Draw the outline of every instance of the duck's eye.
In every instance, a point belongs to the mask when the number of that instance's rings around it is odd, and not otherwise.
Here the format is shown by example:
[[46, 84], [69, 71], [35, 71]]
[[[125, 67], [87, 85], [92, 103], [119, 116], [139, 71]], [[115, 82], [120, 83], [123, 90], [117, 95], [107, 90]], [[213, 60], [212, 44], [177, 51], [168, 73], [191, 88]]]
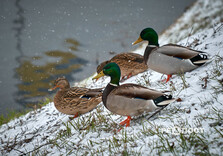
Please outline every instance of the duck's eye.
[[140, 35], [141, 37], [145, 35], [147, 33], [144, 31], [142, 31]]

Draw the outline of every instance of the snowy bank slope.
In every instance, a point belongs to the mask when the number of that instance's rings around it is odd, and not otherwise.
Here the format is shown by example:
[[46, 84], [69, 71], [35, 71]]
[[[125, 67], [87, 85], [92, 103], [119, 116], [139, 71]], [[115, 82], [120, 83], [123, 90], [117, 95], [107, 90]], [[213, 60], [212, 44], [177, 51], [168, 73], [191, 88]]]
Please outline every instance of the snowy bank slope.
[[[202, 29], [197, 33], [179, 42], [182, 45], [187, 45], [194, 49], [205, 51], [210, 55], [211, 61], [207, 64], [189, 73], [182, 75], [175, 75], [167, 84], [160, 82], [162, 75], [150, 70], [131, 78], [123, 83], [135, 83], [159, 90], [171, 90], [174, 97], [179, 98], [178, 102], [175, 102], [171, 104], [154, 117], [148, 120], [149, 113], [132, 121], [130, 127], [122, 129], [118, 134], [117, 131], [120, 127], [118, 123], [126, 118], [111, 113], [101, 104], [93, 111], [69, 122], [68, 116], [62, 114], [57, 111], [52, 103], [36, 111], [31, 112], [0, 127], [0, 151], [2, 155], [21, 155], [25, 154], [42, 155], [103, 155], [123, 155], [127, 154], [135, 155], [137, 154], [142, 155], [169, 154], [192, 155], [197, 154], [222, 155], [223, 147], [223, 79], [223, 23], [219, 23], [215, 27], [208, 29]], [[99, 80], [97, 83], [93, 83], [91, 79], [88, 79], [86, 87], [103, 87], [109, 82], [109, 78]], [[144, 49], [138, 49], [141, 53]]]

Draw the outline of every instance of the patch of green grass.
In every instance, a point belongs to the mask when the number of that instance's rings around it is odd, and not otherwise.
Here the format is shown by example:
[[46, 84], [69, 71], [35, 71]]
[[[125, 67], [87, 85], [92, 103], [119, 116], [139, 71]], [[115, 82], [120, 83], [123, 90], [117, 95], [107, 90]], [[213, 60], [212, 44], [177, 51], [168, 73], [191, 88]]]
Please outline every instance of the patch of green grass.
[[45, 98], [45, 99], [41, 101], [37, 104], [37, 108], [40, 108], [48, 104], [48, 103], [52, 102], [52, 99], [48, 98]]
[[12, 120], [16, 118], [18, 118], [28, 113], [29, 112], [34, 110], [34, 111], [44, 106], [50, 102], [53, 101], [48, 98], [45, 98], [45, 100], [43, 100], [38, 104], [35, 105], [31, 108], [27, 108], [24, 110], [18, 111], [12, 110], [7, 113], [7, 115], [3, 116], [5, 115], [0, 115], [0, 126], [7, 123]]
[[181, 89], [185, 89], [189, 87], [189, 85], [186, 81], [185, 76], [184, 74], [179, 74], [179, 75], [181, 79], [183, 84], [183, 88]]
[[24, 115], [30, 111], [30, 108], [29, 110], [27, 109], [28, 110], [18, 111], [9, 111], [7, 115], [6, 116], [2, 115], [0, 115], [0, 126], [7, 123], [12, 120], [21, 116]]

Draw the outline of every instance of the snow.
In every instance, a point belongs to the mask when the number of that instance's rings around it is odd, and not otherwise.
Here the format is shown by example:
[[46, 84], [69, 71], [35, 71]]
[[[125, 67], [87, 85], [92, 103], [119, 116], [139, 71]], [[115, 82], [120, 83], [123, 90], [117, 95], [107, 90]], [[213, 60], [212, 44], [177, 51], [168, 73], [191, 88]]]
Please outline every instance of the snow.
[[203, 29], [211, 28], [216, 24], [217, 24], [223, 20], [223, 15], [222, 17], [223, 12], [222, 8], [223, 4], [223, 0], [199, 0], [187, 10], [180, 18], [165, 31], [163, 33], [159, 40], [161, 44], [161, 45], [169, 43], [176, 43], [189, 36], [196, 33], [205, 30]]
[[[175, 40], [179, 45], [187, 45], [194, 49], [204, 51], [208, 53], [211, 60], [206, 64], [194, 70], [183, 75], [174, 75], [169, 83], [164, 83], [161, 81], [165, 76], [152, 70], [139, 74], [122, 83], [135, 83], [158, 90], [170, 90], [175, 98], [181, 99], [172, 103], [153, 118], [146, 120], [150, 114], [146, 114], [131, 121], [130, 127], [124, 128], [119, 132], [117, 132], [119, 122], [123, 121], [126, 117], [113, 114], [106, 109], [102, 103], [96, 109], [89, 113], [70, 121], [67, 116], [57, 111], [52, 102], [41, 108], [31, 112], [0, 127], [0, 150], [2, 155], [20, 155], [25, 154], [42, 155], [46, 154], [51, 155], [124, 155], [125, 151], [132, 155], [136, 154], [147, 155], [165, 154], [170, 155], [180, 153], [183, 155], [193, 155], [199, 152], [221, 155], [223, 150], [223, 140], [222, 135], [223, 125], [222, 121], [223, 111], [223, 73], [223, 23], [214, 19], [213, 17], [213, 21], [217, 21], [200, 29], [196, 28], [197, 30], [195, 34], [191, 35], [191, 30], [182, 31], [182, 26], [191, 22], [191, 16], [198, 12], [205, 12], [203, 9], [208, 8], [212, 16], [215, 12], [219, 12], [219, 5], [222, 5], [222, 1], [215, 1], [203, 0], [196, 3], [181, 17], [179, 22], [166, 31], [160, 38], [161, 45]], [[91, 88], [105, 87], [110, 80], [107, 78], [101, 78], [98, 82], [91, 81], [93, 76], [74, 85], [85, 86]], [[133, 52], [143, 54], [145, 47], [145, 43]], [[196, 131], [197, 129], [204, 130], [199, 133], [190, 133], [190, 130]], [[198, 18], [205, 18], [204, 13], [201, 13]], [[172, 32], [172, 36], [166, 37], [169, 32]], [[179, 38], [184, 37], [184, 39], [176, 40]], [[178, 133], [181, 130], [185, 132]]]

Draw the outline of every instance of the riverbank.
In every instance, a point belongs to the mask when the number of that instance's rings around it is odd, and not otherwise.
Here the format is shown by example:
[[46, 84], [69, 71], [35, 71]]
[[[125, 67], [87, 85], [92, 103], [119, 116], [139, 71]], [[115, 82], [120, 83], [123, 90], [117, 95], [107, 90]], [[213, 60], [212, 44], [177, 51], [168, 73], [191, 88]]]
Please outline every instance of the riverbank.
[[[221, 155], [223, 150], [222, 118], [223, 114], [223, 49], [223, 23], [221, 23], [223, 15], [222, 5], [222, 1], [217, 1], [201, 0], [196, 3], [172, 26], [160, 36], [161, 45], [167, 42], [171, 42], [190, 47], [194, 49], [204, 51], [208, 53], [211, 59], [209, 63], [189, 73], [186, 73], [182, 76], [174, 76], [170, 82], [166, 83], [160, 82], [162, 75], [150, 70], [129, 79], [123, 83], [135, 83], [159, 90], [171, 90], [174, 97], [179, 98], [178, 102], [173, 103], [167, 107], [158, 115], [148, 120], [148, 115], [135, 119], [131, 122], [131, 126], [122, 130], [118, 133], [115, 132], [119, 127], [118, 123], [126, 118], [111, 113], [101, 104], [93, 111], [69, 122], [68, 116], [60, 113], [56, 110], [52, 102], [41, 108], [31, 112], [6, 124], [2, 125], [0, 129], [0, 150], [2, 155], [22, 155], [24, 154], [37, 155], [124, 155], [128, 154], [135, 155], [145, 155], [166, 154], [199, 155], [203, 154], [208, 155]], [[78, 85], [94, 88], [106, 86], [110, 78], [100, 80], [96, 83], [89, 78], [79, 83]], [[134, 51], [142, 54], [146, 45], [144, 44]], [[209, 19], [208, 25], [202, 25], [199, 29], [198, 23]], [[192, 32], [190, 28], [196, 26], [196, 31]], [[198, 17], [197, 22], [194, 23], [194, 17]], [[207, 10], [212, 11], [209, 16]], [[200, 11], [200, 16], [195, 13]], [[188, 26], [187, 30], [184, 26]]]

